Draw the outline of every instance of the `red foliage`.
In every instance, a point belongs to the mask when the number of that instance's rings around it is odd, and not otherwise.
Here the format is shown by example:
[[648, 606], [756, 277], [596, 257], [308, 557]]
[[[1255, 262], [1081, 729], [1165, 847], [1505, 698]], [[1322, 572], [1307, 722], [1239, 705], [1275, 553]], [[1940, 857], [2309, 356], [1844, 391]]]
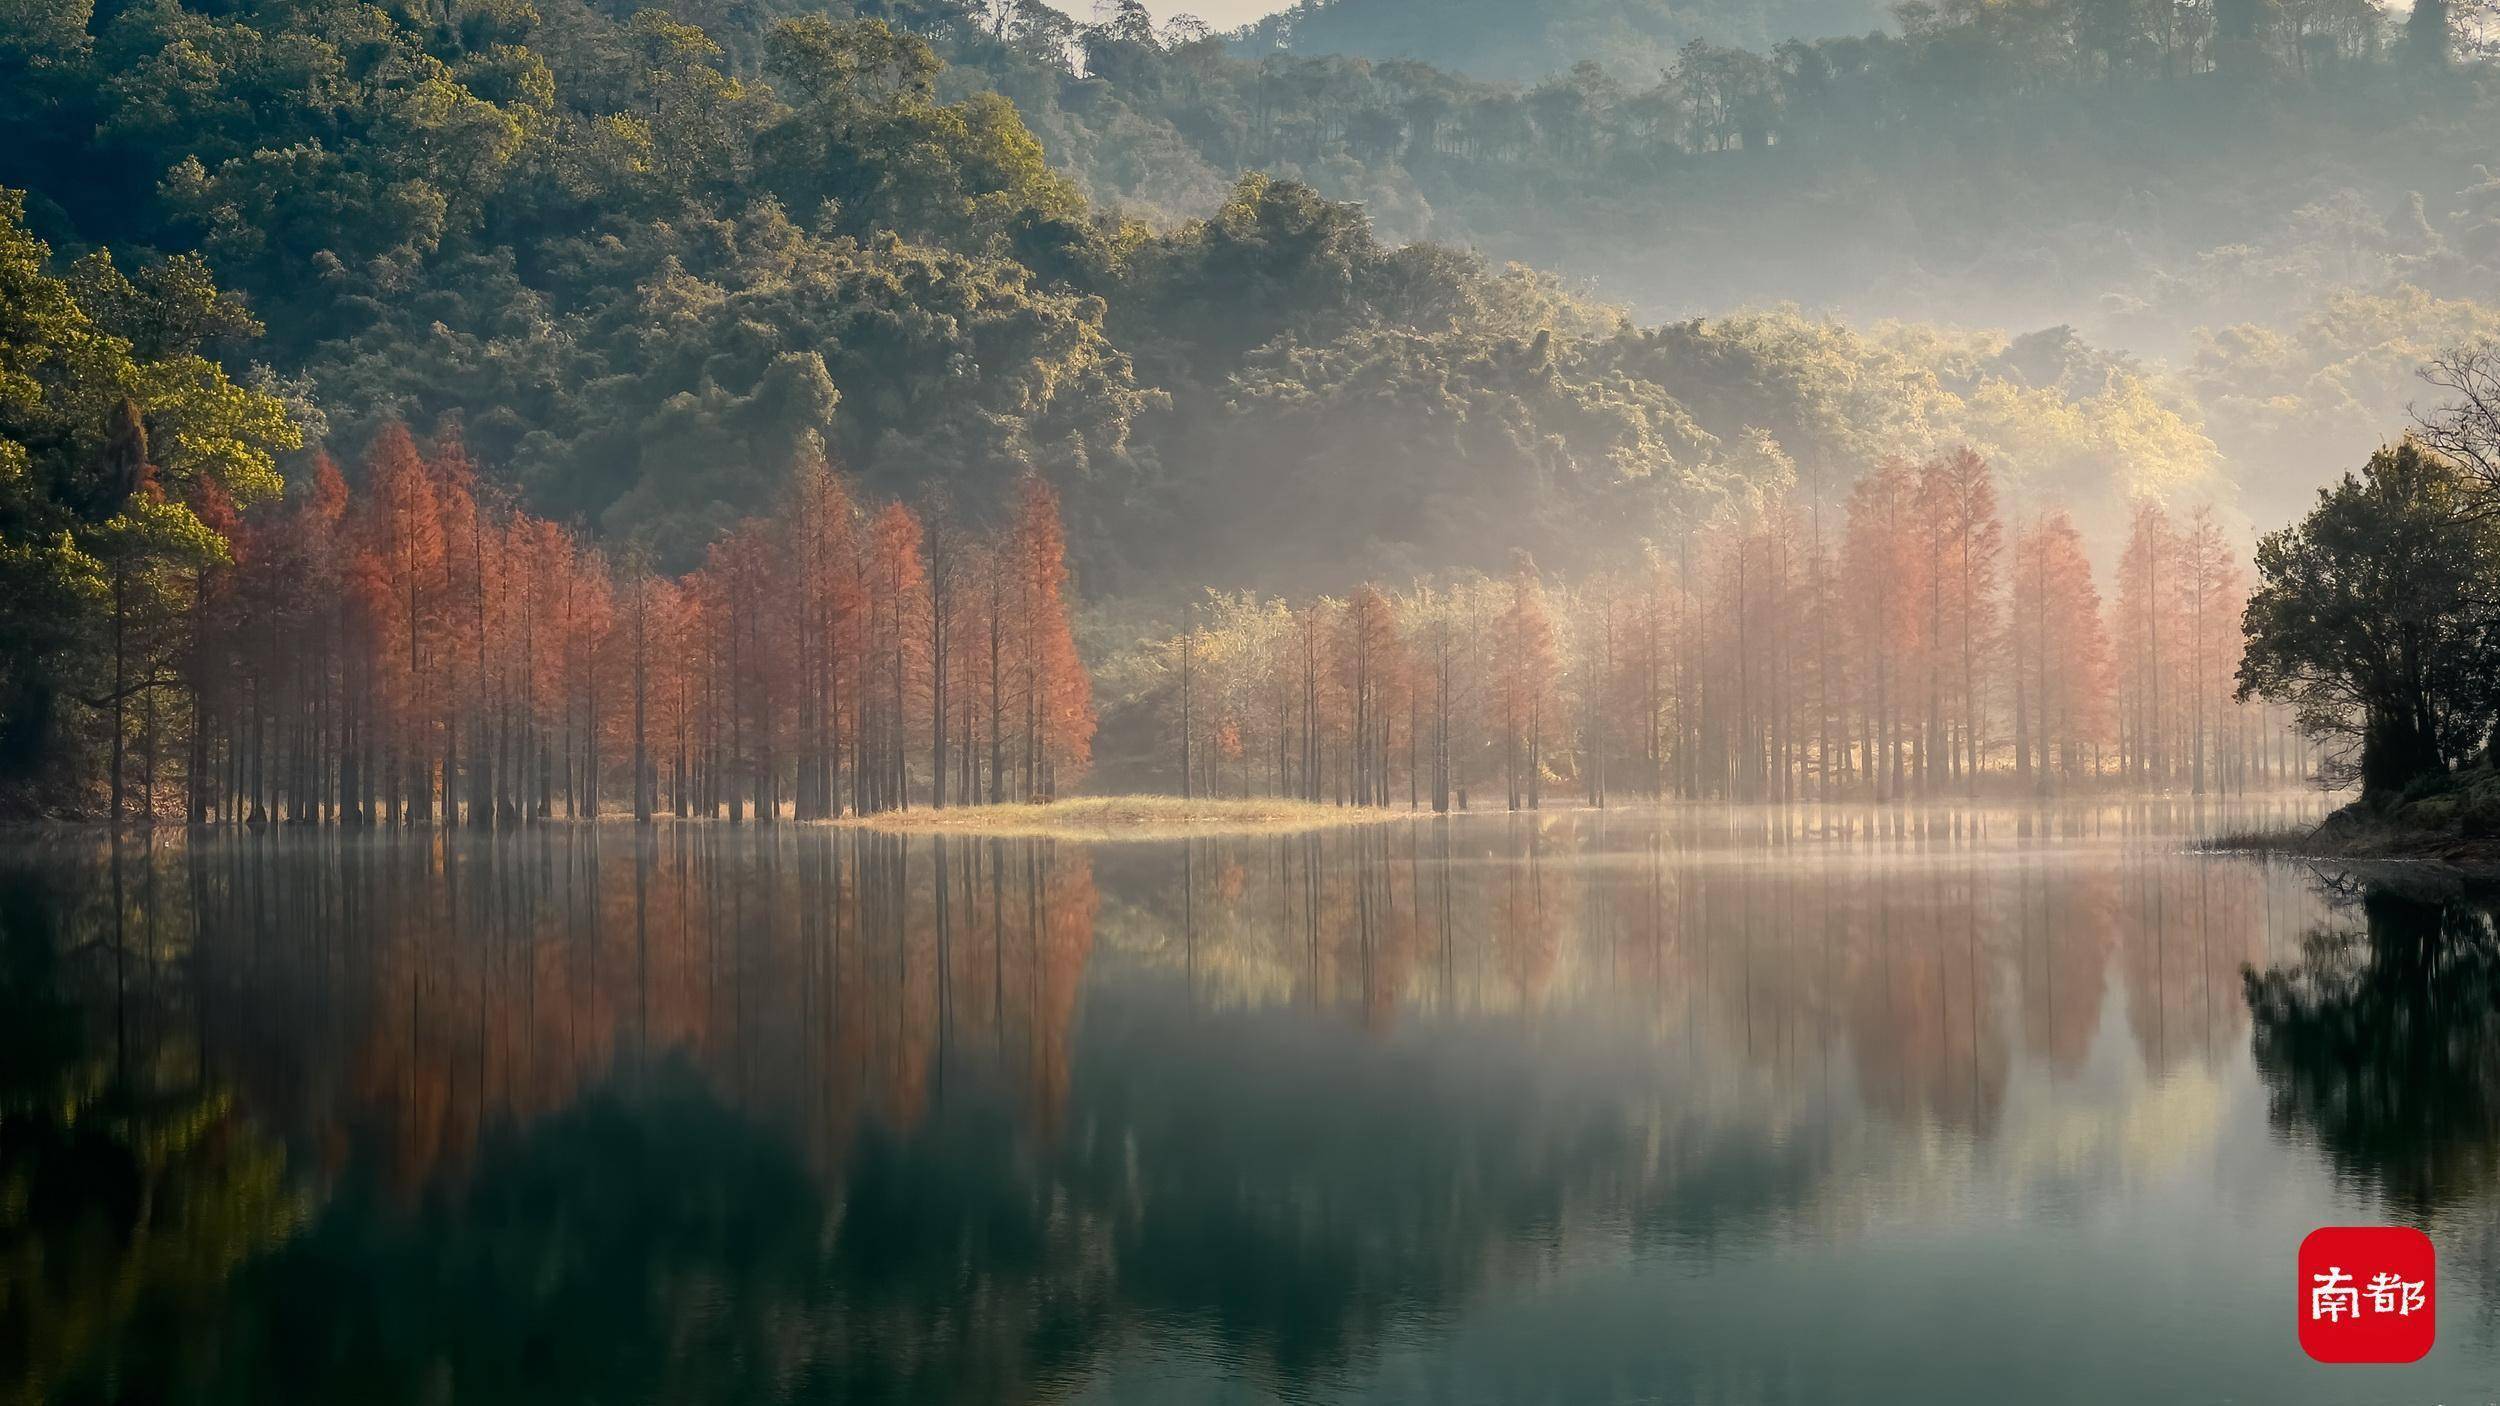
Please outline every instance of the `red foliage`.
[[[676, 583], [578, 542], [561, 526], [480, 496], [479, 477], [452, 424], [425, 449], [396, 422], [378, 432], [363, 461], [361, 498], [327, 455], [316, 455], [305, 489], [289, 504], [242, 518], [208, 485], [199, 490], [198, 512], [233, 544], [235, 564], [202, 577], [187, 669], [197, 721], [190, 769], [195, 819], [397, 820], [460, 819], [481, 826], [560, 816], [592, 818], [621, 797], [633, 812], [815, 818], [903, 804], [911, 793], [1037, 797], [1084, 767], [1094, 727], [1089, 684], [1075, 651], [1057, 498], [1037, 476], [1023, 481], [996, 538], [956, 542], [941, 634], [921, 519], [901, 503], [866, 512], [819, 457], [798, 466], [787, 515], [744, 522], [712, 546], [703, 569]], [[955, 680], [945, 718], [931, 717], [933, 641], [943, 637]], [[962, 740], [987, 730], [995, 745], [957, 748], [941, 777], [914, 762], [937, 754], [937, 727]]]

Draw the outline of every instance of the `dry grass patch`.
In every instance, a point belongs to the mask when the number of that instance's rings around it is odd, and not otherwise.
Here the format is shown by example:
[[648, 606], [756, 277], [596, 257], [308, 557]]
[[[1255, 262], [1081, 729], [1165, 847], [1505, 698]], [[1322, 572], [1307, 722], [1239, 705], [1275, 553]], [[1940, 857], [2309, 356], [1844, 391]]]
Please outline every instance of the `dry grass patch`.
[[1042, 804], [1008, 804], [887, 812], [840, 822], [886, 832], [1096, 840], [1147, 840], [1195, 835], [1271, 833], [1386, 822], [1410, 818], [1406, 810], [1350, 807], [1283, 799], [1186, 799], [1168, 796], [1140, 795], [1074, 798]]

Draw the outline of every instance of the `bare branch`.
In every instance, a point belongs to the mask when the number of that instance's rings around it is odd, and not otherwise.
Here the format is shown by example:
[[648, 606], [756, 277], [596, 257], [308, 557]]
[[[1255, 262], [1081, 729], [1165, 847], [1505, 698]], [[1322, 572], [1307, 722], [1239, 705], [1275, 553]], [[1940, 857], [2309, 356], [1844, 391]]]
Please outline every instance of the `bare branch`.
[[2416, 437], [2425, 445], [2464, 467], [2487, 493], [2500, 493], [2500, 339], [2446, 350], [2419, 371], [2421, 379], [2446, 393], [2447, 403], [2429, 412], [2415, 411]]
[[89, 708], [100, 710], [111, 707], [115, 703], [156, 688], [174, 688], [183, 686], [186, 681], [178, 675], [166, 671], [127, 682], [122, 688], [95, 695], [72, 692], [68, 695]]

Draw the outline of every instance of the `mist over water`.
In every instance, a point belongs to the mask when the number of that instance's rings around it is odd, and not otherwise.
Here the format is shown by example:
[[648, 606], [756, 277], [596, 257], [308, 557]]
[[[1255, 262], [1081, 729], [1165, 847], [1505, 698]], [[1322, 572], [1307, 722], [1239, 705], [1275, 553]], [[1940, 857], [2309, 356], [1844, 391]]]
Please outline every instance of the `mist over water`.
[[[2341, 1400], [2342, 1381], [2299, 1356], [2285, 1309], [2296, 1241], [2317, 1224], [2401, 1221], [2428, 1227], [2443, 1253], [2441, 1345], [2385, 1382], [2423, 1399], [2458, 1399], [2500, 1366], [2492, 1319], [2491, 920], [2470, 906], [2333, 893], [2305, 868], [2195, 852], [2195, 836], [2292, 823], [2319, 805], [2297, 798], [2010, 809], [1682, 809], [1456, 817], [1284, 837], [1107, 846], [875, 836], [804, 828], [562, 829], [515, 838], [246, 835], [150, 849], [33, 851], [7, 869], [10, 1165], [27, 1253], [5, 1318], [38, 1399], [677, 1400], [1995, 1400], [2018, 1378], [2039, 1398]], [[2459, 981], [2435, 1004], [2405, 974], [2429, 960]]]

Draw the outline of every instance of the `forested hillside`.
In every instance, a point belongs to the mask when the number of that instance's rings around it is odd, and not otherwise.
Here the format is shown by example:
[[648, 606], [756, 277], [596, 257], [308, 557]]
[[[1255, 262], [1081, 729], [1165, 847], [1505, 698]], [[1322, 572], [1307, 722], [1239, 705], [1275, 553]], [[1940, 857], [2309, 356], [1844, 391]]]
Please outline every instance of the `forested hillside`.
[[[961, 49], [984, 73], [1005, 72], [1055, 157], [1095, 194], [1161, 209], [1195, 209], [1220, 170], [1265, 169], [1362, 205], [1387, 237], [1440, 239], [1556, 271], [1649, 318], [1789, 303], [1866, 322], [1894, 319], [2022, 329], [2058, 325], [2168, 366], [2255, 494], [2245, 506], [2261, 522], [2298, 512], [2309, 490], [2371, 450], [2415, 395], [2412, 371], [2431, 350], [2491, 329], [2500, 274], [2500, 102], [2489, 63], [2489, 7], [2433, 4], [2397, 16], [2370, 4], [2110, 6], [2060, 0], [2021, 5], [1907, 5], [1889, 33], [1750, 46], [1693, 42], [1657, 63], [1625, 65], [1600, 46], [1561, 54], [1517, 82], [1401, 58], [1376, 62], [1319, 52], [1324, 25], [1359, 13], [1460, 46], [1501, 27], [1490, 8], [1412, 0], [1348, 0], [1295, 18], [1289, 49], [1200, 39], [1186, 28], [1103, 25], [1082, 36], [1087, 78], [1041, 83], [974, 41]], [[1512, 24], [1559, 23], [1585, 6], [1515, 6]]]
[[[2109, 201], [2108, 173], [2165, 146], [2108, 114], [2178, 115], [2211, 165], [2244, 166], [2249, 143], [2300, 139], [2399, 181], [2488, 141], [2486, 73], [2375, 21], [2363, 37], [2265, 51], [2264, 78], [2226, 85], [2231, 46], [2181, 50], [2168, 77], [2139, 50], [2026, 49], [1984, 13], [1927, 15], [1903, 38], [1782, 47], [1774, 58], [1692, 47], [1653, 91], [1586, 68], [1524, 90], [1405, 64], [1235, 58], [1224, 42], [1125, 8], [1088, 28], [1039, 3], [712, 7], [477, 0], [440, 9], [297, 0], [219, 6], [50, 0], [12, 10], [0, 35], [0, 181], [10, 302], [0, 515], [9, 575], [8, 735], [32, 749], [62, 700], [129, 697], [105, 681], [114, 559], [211, 562], [230, 552], [220, 514], [297, 512], [322, 447], [355, 470], [394, 426], [458, 448], [498, 500], [667, 573], [694, 569], [723, 538], [788, 505], [793, 467], [822, 451], [861, 495], [980, 522], [1030, 473], [1056, 486], [1084, 592], [1170, 598], [1190, 586], [1335, 586], [1535, 555], [1559, 568], [1621, 560], [1773, 492], [1835, 496], [1881, 458], [1968, 445], [1992, 464], [2013, 504], [2071, 504], [2088, 541], [2110, 551], [2137, 496], [2229, 501], [2234, 477], [2296, 500], [2322, 439], [2385, 433], [2418, 354], [2478, 328], [2500, 214], [2492, 181], [2373, 229], [2317, 177], [2268, 179], [2265, 191], [2312, 190], [2282, 249], [2235, 252], [2276, 290], [2344, 288], [2310, 325], [2229, 326], [2162, 369], [2059, 326], [2017, 336], [1912, 322], [1846, 324], [1782, 308], [1647, 325], [1614, 309], [1627, 281], [1566, 279], [1408, 236], [1444, 225], [1368, 192], [1434, 182], [1502, 219], [1512, 250], [1576, 273], [1609, 273], [1595, 249], [1681, 283], [1694, 307], [1740, 297], [1752, 258], [1809, 297], [1885, 224], [1838, 190], [1918, 202], [1898, 248], [1965, 252], [1956, 285], [1982, 289], [2028, 227], [2098, 210], [2129, 232], [2170, 216]], [[1964, 200], [1899, 194], [1885, 162], [1930, 169]], [[1936, 75], [1954, 46], [1986, 44], [1969, 94]], [[2292, 106], [2314, 109], [2292, 136], [2251, 136]], [[2043, 135], [2073, 130], [2093, 161]]]
[[[1624, 66], [1598, 46], [1559, 54], [1525, 75], [1311, 48], [1317, 17], [1394, 9], [1405, 27], [1459, 37], [1486, 29], [1496, 8], [1415, 0], [1349, 0], [1278, 20], [1305, 36], [1283, 52], [1132, 18], [1082, 30], [1035, 15], [1002, 28], [938, 25], [967, 67], [1011, 90], [1057, 156], [1099, 196], [1164, 203], [1189, 197], [1192, 153], [1209, 170], [1272, 169], [1364, 203], [1388, 234], [1477, 242], [1499, 255], [1608, 277], [1610, 293], [1656, 312], [1713, 311], [1763, 296], [1929, 318], [2015, 311], [2031, 322], [2146, 311], [2131, 333], [2280, 310], [2285, 295], [2399, 275], [2439, 294], [2487, 286], [2492, 262], [2493, 85], [2482, 42], [2494, 32], [2469, 6], [2427, 5], [2399, 17], [2371, 4], [2105, 7], [2076, 0], [1902, 6], [1897, 32], [1686, 45], [1656, 61]], [[1064, 43], [1081, 49], [1085, 77], [1050, 88], [1032, 80]], [[1516, 23], [1556, 22], [1574, 6], [1515, 6]]]
[[1887, 27], [1888, 7], [1865, 0], [1714, 0], [1710, 3], [1671, 4], [1664, 0], [1547, 0], [1529, 5], [1506, 0], [1304, 0], [1251, 27], [1240, 41], [1251, 52], [1278, 47], [1302, 55], [1347, 55], [1378, 59], [1412, 59], [1479, 76], [1533, 80], [1593, 58], [1620, 75], [1653, 74], [1672, 63], [1679, 49], [1693, 41], [1765, 50], [1788, 39], [1866, 33]]
[[2212, 448], [2133, 369], [2074, 345], [2020, 358], [1986, 337], [1854, 332], [1781, 314], [1638, 330], [1543, 279], [1430, 245], [1389, 246], [1358, 211], [1267, 178], [1226, 186], [1208, 217], [1161, 228], [1107, 216], [1054, 171], [1013, 107], [991, 95], [945, 100], [951, 77], [927, 42], [879, 23], [803, 18], [768, 31], [749, 72], [700, 30], [651, 10], [621, 21], [568, 5], [468, 8], [440, 21], [347, 3], [267, 4], [219, 15], [163, 1], [26, 31], [14, 46], [0, 182], [28, 189], [28, 223], [63, 256], [108, 247], [133, 268], [192, 250], [267, 332], [249, 343], [221, 325], [209, 350], [295, 405], [308, 438], [358, 450], [383, 420], [460, 417], [468, 450], [545, 514], [651, 543], [659, 560], [689, 565], [716, 532], [768, 504], [807, 435], [875, 492], [916, 496], [940, 484], [977, 503], [1031, 467], [1069, 490], [1081, 558], [1109, 586], [1153, 580], [1179, 560], [1235, 578], [1325, 566], [1356, 573], [1383, 556], [1493, 561], [1514, 545], [1549, 552], [1621, 545], [1707, 511], [1728, 482], [1792, 459], [1809, 478], [1851, 472], [1871, 454], [1969, 438], [2004, 456], [2010, 477], [2103, 478], [2123, 489], [2214, 471]]

